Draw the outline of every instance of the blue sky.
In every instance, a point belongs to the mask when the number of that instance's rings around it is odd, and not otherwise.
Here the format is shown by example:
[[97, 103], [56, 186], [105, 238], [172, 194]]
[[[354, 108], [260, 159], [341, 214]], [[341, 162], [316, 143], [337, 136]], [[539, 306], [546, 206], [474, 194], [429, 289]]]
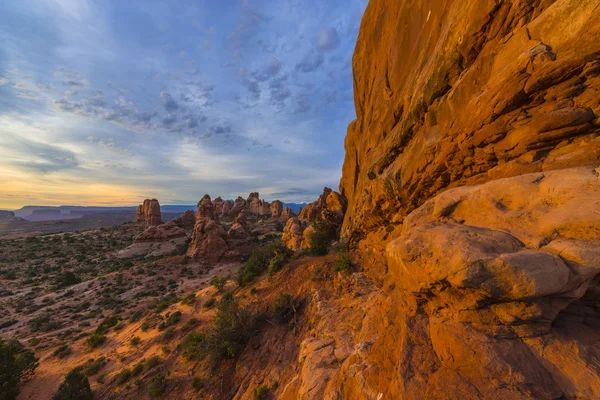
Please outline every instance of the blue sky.
[[276, 0], [268, 1], [248, 0], [194, 1], [178, 0], [23, 0], [0, 2], [0, 208], [14, 208], [27, 204], [135, 204], [145, 197], [158, 197], [162, 203], [195, 203], [204, 193], [231, 198], [259, 190], [262, 197], [287, 201], [312, 201], [326, 185], [337, 188], [344, 154], [343, 141], [348, 123], [354, 118], [351, 59], [366, 0]]

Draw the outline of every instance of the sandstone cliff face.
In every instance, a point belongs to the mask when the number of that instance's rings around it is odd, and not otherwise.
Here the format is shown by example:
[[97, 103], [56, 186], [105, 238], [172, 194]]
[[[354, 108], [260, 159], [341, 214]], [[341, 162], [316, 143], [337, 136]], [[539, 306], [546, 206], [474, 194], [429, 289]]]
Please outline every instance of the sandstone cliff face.
[[600, 136], [600, 8], [595, 0], [499, 1], [397, 1], [371, 0], [365, 13], [353, 61], [357, 119], [348, 128], [341, 192], [349, 200], [342, 230], [361, 257], [364, 273], [383, 287], [363, 308], [367, 311], [363, 325], [354, 335], [355, 349], [328, 381], [323, 398], [373, 399], [378, 398], [518, 399], [525, 398], [600, 398], [600, 368], [595, 361], [600, 356], [598, 276], [600, 272]]
[[155, 199], [145, 199], [143, 204], [139, 205], [136, 214], [136, 221], [144, 223], [146, 227], [153, 226], [157, 226], [163, 224], [162, 219], [159, 201]]
[[596, 165], [600, 154], [598, 90], [600, 86], [600, 46], [597, 2], [589, 0], [494, 1], [476, 0], [468, 3], [452, 0], [428, 1], [396, 1], [372, 0], [364, 15], [353, 61], [355, 99], [357, 118], [349, 127], [345, 143], [346, 153], [340, 191], [349, 199], [349, 208], [344, 226], [344, 234], [355, 239], [363, 238], [377, 226], [400, 223], [407, 214], [441, 191], [454, 187], [477, 184], [500, 178], [579, 165]]

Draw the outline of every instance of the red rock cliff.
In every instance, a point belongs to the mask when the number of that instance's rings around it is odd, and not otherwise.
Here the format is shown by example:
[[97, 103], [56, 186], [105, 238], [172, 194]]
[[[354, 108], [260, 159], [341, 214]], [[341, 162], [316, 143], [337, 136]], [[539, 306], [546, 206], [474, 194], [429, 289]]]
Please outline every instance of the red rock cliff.
[[353, 61], [357, 120], [350, 124], [345, 142], [346, 154], [340, 188], [349, 201], [342, 232], [360, 254], [364, 271], [383, 288], [367, 305], [361, 331], [355, 337], [355, 350], [328, 382], [324, 398], [381, 399], [517, 399], [600, 398], [599, 336], [600, 212], [600, 9], [598, 1], [574, 0], [491, 1], [487, 0], [370, 1], [364, 16]]
[[420, 1], [395, 1], [371, 0], [364, 15], [353, 60], [355, 101], [357, 118], [349, 127], [345, 143], [346, 153], [340, 191], [350, 200], [344, 227], [344, 235], [359, 239], [379, 225], [398, 225], [408, 213], [442, 191], [459, 186], [478, 184], [492, 180], [527, 173], [598, 163], [600, 142], [598, 138], [600, 109], [598, 93], [600, 86], [600, 30], [598, 2], [590, 0], [474, 1], [442, 0]]

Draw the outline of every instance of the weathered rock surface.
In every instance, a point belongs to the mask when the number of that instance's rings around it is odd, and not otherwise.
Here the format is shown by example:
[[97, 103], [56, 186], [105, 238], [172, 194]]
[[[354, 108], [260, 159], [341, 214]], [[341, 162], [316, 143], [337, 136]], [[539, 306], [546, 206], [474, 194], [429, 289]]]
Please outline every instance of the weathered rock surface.
[[[600, 168], [578, 167], [496, 180], [485, 184], [448, 190], [425, 203], [406, 218], [401, 236], [387, 244], [388, 276], [391, 285], [384, 301], [369, 314], [371, 319], [393, 318], [393, 330], [379, 323], [366, 329], [361, 334], [376, 337], [372, 352], [360, 361], [366, 370], [349, 379], [344, 371], [338, 379], [345, 379], [346, 396], [352, 397], [366, 385], [390, 398], [595, 398], [600, 396], [600, 366], [592, 362], [600, 353], [597, 329], [600, 324], [598, 283], [600, 264]], [[399, 375], [385, 368], [390, 364], [400, 363], [403, 373]], [[377, 378], [368, 370], [379, 370]], [[352, 368], [349, 363], [341, 371]]]
[[228, 232], [229, 240], [235, 243], [242, 243], [247, 241], [250, 236], [247, 231], [248, 227], [247, 219], [246, 214], [244, 210], [242, 210], [235, 219], [231, 227]]
[[270, 208], [270, 213], [272, 218], [281, 218], [283, 210], [283, 204], [280, 200], [276, 200], [271, 203]]
[[303, 237], [302, 235], [305, 227], [297, 217], [293, 217], [288, 219], [285, 226], [283, 230], [283, 234], [281, 239], [283, 244], [287, 247], [293, 251], [297, 251], [301, 249]]
[[261, 200], [258, 192], [252, 192], [246, 201], [249, 211], [256, 214], [261, 215], [265, 215], [271, 212], [269, 203], [264, 200]]
[[319, 221], [326, 225], [327, 231], [331, 232], [333, 237], [337, 237], [341, 228], [347, 204], [346, 199], [340, 194], [329, 188], [325, 187], [322, 195], [314, 202], [307, 204], [301, 211], [297, 218], [288, 219], [284, 230], [284, 234], [282, 240], [287, 247], [294, 251], [301, 249], [309, 249], [311, 246], [310, 241], [310, 237], [315, 231], [312, 222]]
[[345, 143], [346, 155], [340, 189], [350, 202], [344, 228], [344, 235], [356, 241], [381, 225], [399, 224], [406, 215], [432, 197], [448, 188], [477, 184], [501, 178], [580, 165], [597, 165], [600, 155], [598, 91], [600, 87], [600, 26], [598, 19], [600, 12], [596, 2], [588, 0], [500, 1], [475, 0], [467, 5], [457, 0], [445, 0], [432, 3], [376, 0], [370, 2], [364, 15], [353, 61], [356, 111], [357, 119], [350, 124]]
[[222, 217], [226, 217], [229, 216], [234, 205], [234, 202], [230, 200], [226, 200], [222, 205], [221, 215]]
[[286, 221], [293, 217], [297, 216], [296, 215], [292, 209], [288, 207], [285, 207], [282, 211], [280, 217], [279, 217], [282, 221]]
[[196, 223], [193, 230], [192, 241], [186, 254], [192, 258], [197, 259], [207, 263], [215, 263], [221, 260], [228, 251], [229, 247], [227, 240], [227, 235], [224, 229], [218, 222], [218, 217], [215, 212], [215, 208], [209, 195], [205, 195], [198, 204], [198, 209], [196, 215]]
[[136, 213], [136, 221], [144, 223], [146, 227], [153, 226], [157, 226], [162, 224], [162, 217], [159, 203], [157, 199], [145, 199], [143, 204], [139, 205]]
[[195, 224], [195, 220], [196, 218], [194, 212], [191, 210], [187, 210], [179, 217], [172, 221], [178, 226], [186, 230], [193, 229], [193, 228]]
[[240, 196], [238, 196], [238, 197], [234, 202], [228, 214], [227, 215], [234, 218], [243, 210], [246, 208], [247, 204], [246, 200], [244, 199]]
[[141, 256], [152, 257], [164, 256], [177, 253], [184, 250], [188, 237], [184, 229], [177, 225], [176, 221], [171, 221], [165, 224], [157, 226], [150, 226], [142, 233], [136, 236], [132, 245], [118, 252], [118, 257], [123, 258], [129, 258]]
[[[355, 350], [331, 377], [322, 398], [483, 399], [588, 399], [600, 397], [599, 292], [600, 252], [600, 9], [595, 1], [558, 0], [536, 1], [471, 1], [442, 0], [437, 2], [371, 0], [365, 12], [353, 61], [357, 119], [349, 127], [345, 143], [346, 155], [340, 189], [348, 201], [342, 232], [358, 252], [365, 274], [384, 288], [361, 308], [367, 310], [361, 328], [354, 335]], [[315, 214], [313, 206], [301, 214], [306, 219]], [[369, 344], [357, 351], [360, 342]]]

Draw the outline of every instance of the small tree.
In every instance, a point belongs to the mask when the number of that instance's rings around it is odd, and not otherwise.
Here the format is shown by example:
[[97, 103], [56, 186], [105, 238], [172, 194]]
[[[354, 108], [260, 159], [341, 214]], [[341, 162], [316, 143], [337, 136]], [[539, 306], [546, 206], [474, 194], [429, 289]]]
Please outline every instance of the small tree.
[[34, 372], [38, 365], [38, 363], [32, 351], [28, 350], [17, 340], [10, 340], [6, 342], [0, 340], [0, 400], [11, 400], [15, 399], [19, 393], [18, 385], [22, 382], [32, 377]]
[[329, 251], [330, 246], [331, 242], [335, 235], [330, 226], [326, 221], [316, 221], [312, 223], [313, 232], [309, 236], [310, 253], [314, 255], [319, 256], [326, 255]]
[[54, 395], [52, 399], [55, 400], [92, 400], [93, 396], [88, 379], [80, 370], [76, 368], [67, 374], [63, 382], [58, 389], [58, 390]]

